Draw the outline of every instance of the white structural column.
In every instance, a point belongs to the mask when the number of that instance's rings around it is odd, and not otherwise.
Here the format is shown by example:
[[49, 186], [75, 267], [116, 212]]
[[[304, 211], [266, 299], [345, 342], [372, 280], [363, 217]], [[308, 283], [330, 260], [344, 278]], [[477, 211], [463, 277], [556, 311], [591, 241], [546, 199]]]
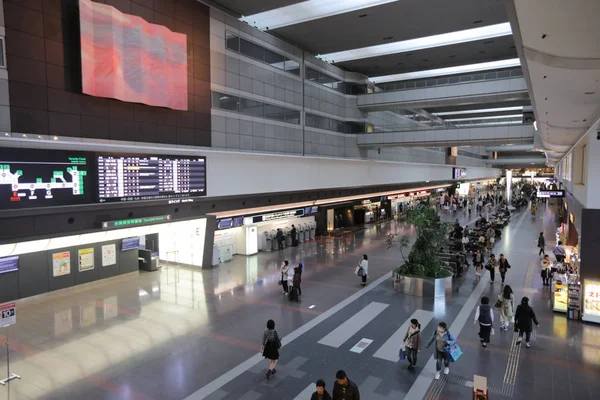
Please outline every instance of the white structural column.
[[512, 197], [512, 171], [507, 169], [506, 174], [506, 200], [507, 204], [510, 204]]

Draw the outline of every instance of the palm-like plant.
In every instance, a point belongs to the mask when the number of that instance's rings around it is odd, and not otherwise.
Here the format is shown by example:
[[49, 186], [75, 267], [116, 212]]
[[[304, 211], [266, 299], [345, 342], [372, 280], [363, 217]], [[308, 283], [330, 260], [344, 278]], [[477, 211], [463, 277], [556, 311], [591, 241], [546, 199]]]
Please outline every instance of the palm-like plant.
[[403, 265], [398, 268], [397, 272], [403, 275], [414, 276], [424, 278], [442, 278], [448, 276], [448, 272], [442, 267], [442, 263], [438, 256], [439, 249], [445, 244], [449, 228], [449, 224], [441, 221], [435, 209], [428, 205], [417, 205], [414, 208], [407, 210], [400, 216], [399, 221], [407, 223], [415, 227], [416, 233], [416, 240], [406, 259], [404, 251], [408, 246], [410, 238], [406, 235], [401, 236], [397, 234], [387, 235], [386, 242], [389, 248], [394, 247], [399, 250], [403, 260]]

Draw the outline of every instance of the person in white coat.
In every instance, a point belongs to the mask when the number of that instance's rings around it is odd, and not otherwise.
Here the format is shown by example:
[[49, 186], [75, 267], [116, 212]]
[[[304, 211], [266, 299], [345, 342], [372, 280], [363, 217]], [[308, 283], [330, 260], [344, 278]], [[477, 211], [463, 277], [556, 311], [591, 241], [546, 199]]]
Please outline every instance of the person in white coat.
[[365, 286], [367, 281], [368, 273], [368, 256], [365, 254], [363, 254], [363, 258], [359, 264], [361, 268], [362, 268], [364, 272], [361, 278], [362, 278], [362, 281], [361, 286]]

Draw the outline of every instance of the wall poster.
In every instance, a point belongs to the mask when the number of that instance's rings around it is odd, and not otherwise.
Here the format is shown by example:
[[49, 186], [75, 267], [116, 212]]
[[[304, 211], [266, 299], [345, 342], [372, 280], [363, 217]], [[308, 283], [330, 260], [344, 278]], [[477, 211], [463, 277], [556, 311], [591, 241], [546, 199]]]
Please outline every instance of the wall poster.
[[65, 251], [67, 252], [53, 253], [52, 257], [53, 271], [53, 277], [56, 277], [65, 275], [69, 275], [71, 271], [70, 266], [70, 251]]
[[102, 266], [104, 267], [114, 265], [116, 264], [116, 245], [114, 244], [109, 244], [107, 245], [103, 245], [102, 248]]
[[94, 269], [94, 248], [89, 248], [85, 249], [81, 249], [78, 251], [79, 261], [79, 272], [88, 271]]

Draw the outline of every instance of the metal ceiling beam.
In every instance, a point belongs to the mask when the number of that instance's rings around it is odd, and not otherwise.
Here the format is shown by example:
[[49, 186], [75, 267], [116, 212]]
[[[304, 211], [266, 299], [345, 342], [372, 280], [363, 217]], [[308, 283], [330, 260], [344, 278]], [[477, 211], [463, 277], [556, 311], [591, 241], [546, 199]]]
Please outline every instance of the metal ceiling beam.
[[521, 157], [519, 158], [506, 158], [490, 159], [486, 160], [486, 163], [496, 166], [499, 165], [517, 165], [546, 164], [546, 157]]
[[534, 151], [534, 145], [532, 144], [528, 144], [526, 145], [514, 145], [494, 146], [486, 147], [485, 151], [492, 152], [502, 152], [523, 151]]

